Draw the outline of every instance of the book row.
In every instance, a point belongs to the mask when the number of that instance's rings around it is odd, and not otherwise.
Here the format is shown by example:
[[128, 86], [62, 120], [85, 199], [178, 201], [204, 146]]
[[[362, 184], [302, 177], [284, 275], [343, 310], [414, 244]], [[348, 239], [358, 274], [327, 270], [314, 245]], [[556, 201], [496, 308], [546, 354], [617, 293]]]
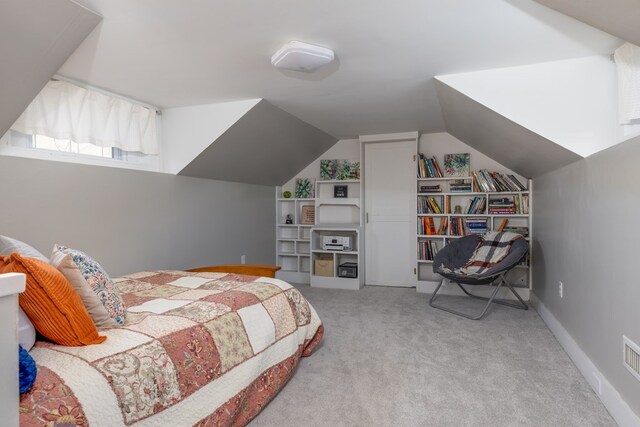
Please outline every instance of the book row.
[[490, 199], [488, 209], [489, 214], [529, 214], [529, 195], [525, 194], [520, 195], [516, 195], [512, 197], [505, 197], [494, 199]]
[[464, 218], [460, 217], [452, 218], [443, 217], [438, 228], [435, 225], [434, 219], [430, 217], [424, 217], [418, 219], [418, 228], [417, 233], [420, 235], [439, 235], [462, 236], [480, 234], [484, 234], [489, 231], [488, 218], [478, 218], [470, 217]]
[[425, 260], [432, 261], [438, 251], [437, 245], [435, 241], [429, 240], [424, 241], [420, 241], [418, 245], [418, 260]]
[[[466, 179], [458, 179], [449, 181], [449, 191], [453, 193], [467, 193], [472, 192], [473, 187], [473, 183], [471, 178]], [[427, 184], [421, 183], [418, 190], [422, 193], [439, 193], [443, 191], [441, 184]]]
[[435, 157], [428, 158], [423, 154], [418, 154], [418, 178], [430, 178], [443, 177], [442, 171]]
[[513, 175], [508, 175], [497, 172], [490, 172], [485, 169], [471, 172], [475, 187], [478, 191], [491, 192], [512, 192], [527, 191], [527, 188]]
[[[513, 175], [507, 175], [496, 172], [490, 172], [486, 170], [481, 170], [477, 171], [473, 171], [471, 178], [464, 178], [452, 180], [448, 183], [448, 191], [453, 193], [478, 192], [496, 193], [505, 192], [526, 192], [527, 188]], [[423, 193], [439, 193], [443, 191], [442, 184], [428, 184], [420, 183], [419, 187], [419, 191]]]
[[[453, 210], [451, 196], [447, 195], [443, 196], [431, 196], [419, 195], [417, 199], [417, 214], [466, 214], [477, 215], [484, 214], [487, 210], [487, 198], [483, 196], [477, 196], [469, 198], [463, 210], [463, 205], [456, 205]], [[494, 215], [529, 214], [529, 195], [525, 194], [518, 194], [510, 197], [493, 198], [489, 197], [488, 202], [488, 213]]]
[[[423, 217], [418, 219], [418, 235], [447, 236], [445, 235], [456, 236], [462, 236], [480, 234], [485, 234], [490, 230], [488, 217], [461, 217], [449, 218], [445, 217], [441, 218], [440, 224], [437, 228], [433, 217]], [[503, 219], [496, 231], [512, 232], [523, 235], [525, 237], [529, 237], [529, 227], [522, 225], [508, 226], [508, 219]]]
[[441, 196], [437, 197], [433, 196], [418, 196], [417, 202], [417, 213], [422, 214], [443, 214], [447, 208], [447, 204], [449, 201], [448, 196]]

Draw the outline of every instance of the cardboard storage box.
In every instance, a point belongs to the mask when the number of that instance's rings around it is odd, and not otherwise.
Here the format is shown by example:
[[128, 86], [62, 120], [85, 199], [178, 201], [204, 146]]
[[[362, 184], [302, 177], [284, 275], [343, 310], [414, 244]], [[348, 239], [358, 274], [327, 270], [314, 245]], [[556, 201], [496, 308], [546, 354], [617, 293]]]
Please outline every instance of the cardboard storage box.
[[314, 268], [314, 274], [317, 276], [323, 276], [334, 277], [334, 266], [333, 257], [319, 257], [315, 259]]

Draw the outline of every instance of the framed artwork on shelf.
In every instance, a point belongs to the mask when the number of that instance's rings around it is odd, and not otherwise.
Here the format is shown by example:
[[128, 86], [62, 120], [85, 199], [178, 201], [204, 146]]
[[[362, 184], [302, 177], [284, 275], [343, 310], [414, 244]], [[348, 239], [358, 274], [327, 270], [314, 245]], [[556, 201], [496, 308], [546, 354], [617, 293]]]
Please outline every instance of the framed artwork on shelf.
[[303, 225], [314, 225], [315, 223], [315, 207], [310, 205], [306, 205], [301, 207], [301, 218], [300, 223]]
[[455, 177], [457, 176], [466, 177], [470, 176], [470, 153], [458, 153], [456, 154], [445, 154], [444, 159], [445, 176], [450, 176]]
[[348, 186], [346, 185], [335, 185], [334, 188], [334, 197], [337, 198], [347, 198], [348, 196]]
[[297, 178], [295, 188], [295, 198], [314, 198], [314, 187], [315, 179], [311, 178]]

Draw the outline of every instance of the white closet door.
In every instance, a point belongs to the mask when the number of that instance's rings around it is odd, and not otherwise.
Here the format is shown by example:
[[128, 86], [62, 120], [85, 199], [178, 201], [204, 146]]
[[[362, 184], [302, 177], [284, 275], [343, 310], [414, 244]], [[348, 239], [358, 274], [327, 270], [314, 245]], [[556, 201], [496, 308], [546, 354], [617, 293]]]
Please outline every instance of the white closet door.
[[414, 270], [416, 257], [415, 233], [416, 177], [414, 156], [416, 152], [416, 140], [410, 141], [374, 143], [367, 143], [364, 150], [365, 162], [364, 176], [365, 206], [365, 284], [385, 286], [415, 286], [416, 278]]

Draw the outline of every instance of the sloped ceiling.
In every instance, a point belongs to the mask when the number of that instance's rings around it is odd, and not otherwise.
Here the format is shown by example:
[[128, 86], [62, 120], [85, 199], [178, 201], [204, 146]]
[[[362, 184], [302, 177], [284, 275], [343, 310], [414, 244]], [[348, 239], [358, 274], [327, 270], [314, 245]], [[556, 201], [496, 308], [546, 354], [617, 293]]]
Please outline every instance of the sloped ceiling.
[[640, 0], [535, 0], [538, 2], [558, 11], [622, 39], [630, 42], [636, 45], [640, 46]]
[[[0, 39], [12, 41], [1, 46], [3, 58], [0, 68], [0, 131], [6, 130], [54, 72], [167, 109], [262, 99], [242, 117], [206, 124], [197, 142], [186, 146], [186, 131], [171, 139], [175, 172], [185, 175], [271, 185], [282, 184], [340, 138], [417, 129], [424, 132], [447, 131], [525, 176], [534, 176], [577, 157], [457, 91], [434, 82], [433, 76], [507, 67], [611, 53], [622, 40], [531, 0], [464, 0], [453, 2], [438, 0], [399, 0], [395, 2], [312, 0], [302, 3], [291, 0], [252, 3], [240, 2], [93, 0], [75, 0], [105, 16], [102, 24], [91, 33], [100, 18], [70, 0], [4, 0], [0, 17]], [[311, 75], [278, 70], [270, 65], [269, 58], [282, 44], [296, 38], [336, 49], [337, 61]], [[618, 25], [621, 13], [635, 20], [631, 6], [640, 0], [613, 0], [615, 12], [606, 23]], [[587, 0], [587, 11], [597, 5], [596, 13], [582, 18], [587, 22], [605, 10], [611, 2]], [[559, 9], [570, 1], [539, 0]], [[211, 121], [221, 118], [213, 113]]]
[[250, 99], [241, 101], [164, 109], [162, 113], [161, 125], [163, 170], [168, 173], [177, 174], [184, 168], [197, 156], [217, 139], [250, 110], [259, 103], [261, 99]]
[[640, 134], [640, 125], [619, 126], [617, 118], [617, 84], [616, 65], [606, 56], [590, 57], [504, 68], [438, 76], [437, 79], [509, 119], [561, 146], [585, 157]]
[[[85, 41], [60, 70], [61, 75], [164, 108], [221, 103], [246, 99], [261, 98], [338, 138], [353, 138], [359, 135], [398, 132], [416, 129], [425, 132], [440, 132], [444, 127], [432, 76], [611, 53], [619, 41], [612, 36], [530, 0], [396, 0], [392, 1], [336, 0], [207, 1], [199, 0], [77, 0], [105, 16], [102, 25]], [[301, 40], [335, 49], [337, 61], [313, 74], [282, 71], [270, 66], [270, 56], [289, 40]]]
[[290, 179], [300, 170], [336, 143], [337, 139], [290, 114], [263, 100], [251, 109], [180, 171], [179, 175], [274, 186], [282, 185]]
[[501, 115], [435, 78], [436, 87], [445, 122], [446, 129], [450, 134], [522, 176], [532, 178], [562, 167], [583, 158], [581, 156], [562, 147]]
[[101, 17], [87, 9], [67, 0], [3, 0], [0, 5], [0, 94], [0, 136], [5, 133], [43, 87], [100, 21]]

